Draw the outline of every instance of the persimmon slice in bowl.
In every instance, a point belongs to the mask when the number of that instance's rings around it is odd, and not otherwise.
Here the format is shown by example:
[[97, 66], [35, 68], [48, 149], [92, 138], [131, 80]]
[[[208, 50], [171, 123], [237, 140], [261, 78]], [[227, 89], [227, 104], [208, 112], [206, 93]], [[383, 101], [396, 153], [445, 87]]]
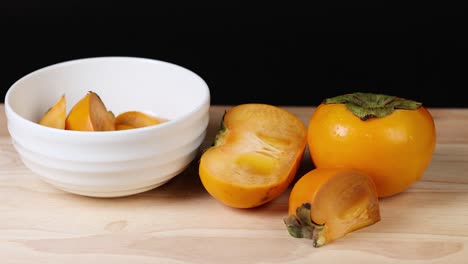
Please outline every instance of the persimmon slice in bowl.
[[284, 192], [294, 178], [303, 156], [306, 145], [306, 127], [297, 117], [285, 110], [275, 106], [264, 104], [241, 104], [233, 107], [223, 115], [222, 126], [217, 135], [213, 146], [204, 151], [200, 159], [199, 168], [199, 175], [203, 185], [210, 195], [227, 206], [238, 208], [250, 208], [259, 206], [272, 200]]
[[319, 247], [329, 243], [354, 231], [371, 225], [381, 220], [377, 189], [371, 177], [362, 171], [346, 168], [317, 168], [310, 171], [300, 178], [294, 185], [290, 193], [289, 202], [288, 217], [283, 219], [291, 236], [298, 238], [312, 239], [314, 247]]
[[115, 124], [116, 130], [121, 130], [138, 128], [150, 126], [160, 124], [161, 122], [162, 121], [154, 117], [143, 112], [137, 111], [128, 111], [120, 114], [115, 118]]
[[65, 129], [69, 130], [86, 131], [108, 131], [115, 130], [114, 121], [114, 115], [110, 112], [109, 112], [99, 96], [95, 92], [89, 91], [86, 95], [75, 104], [68, 115], [65, 122]]
[[62, 95], [58, 101], [50, 108], [44, 114], [41, 118], [38, 123], [45, 126], [53, 128], [61, 129], [65, 129], [66, 109], [66, 102], [65, 95]]

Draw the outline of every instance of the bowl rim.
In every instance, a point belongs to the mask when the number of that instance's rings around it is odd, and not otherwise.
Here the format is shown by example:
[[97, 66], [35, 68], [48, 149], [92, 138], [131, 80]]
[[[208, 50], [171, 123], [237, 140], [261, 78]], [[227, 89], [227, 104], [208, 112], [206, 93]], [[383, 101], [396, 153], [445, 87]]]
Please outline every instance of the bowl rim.
[[[129, 135], [136, 136], [149, 133], [156, 131], [164, 131], [191, 118], [193, 114], [202, 110], [207, 106], [209, 110], [211, 96], [209, 88], [205, 80], [195, 72], [184, 67], [171, 62], [151, 58], [132, 56], [97, 56], [95, 57], [88, 57], [69, 60], [60, 62], [43, 67], [33, 71], [23, 76], [14, 82], [8, 89], [5, 95], [4, 103], [6, 116], [7, 120], [14, 118], [20, 123], [28, 129], [33, 129], [39, 133], [48, 133], [50, 137], [57, 136], [80, 137], [87, 137], [87, 139], [98, 139], [120, 136], [125, 137]], [[168, 121], [155, 126], [151, 126], [134, 129], [125, 130], [103, 131], [95, 131], [99, 133], [89, 133], [89, 131], [80, 131], [59, 129], [43, 126], [35, 122], [29, 120], [23, 117], [14, 110], [10, 103], [12, 91], [17, 87], [18, 83], [26, 79], [45, 71], [55, 68], [67, 65], [81, 63], [89, 61], [98, 61], [101, 60], [122, 60], [143, 61], [160, 64], [187, 72], [199, 80], [202, 86], [205, 90], [206, 95], [195, 108], [186, 113]]]

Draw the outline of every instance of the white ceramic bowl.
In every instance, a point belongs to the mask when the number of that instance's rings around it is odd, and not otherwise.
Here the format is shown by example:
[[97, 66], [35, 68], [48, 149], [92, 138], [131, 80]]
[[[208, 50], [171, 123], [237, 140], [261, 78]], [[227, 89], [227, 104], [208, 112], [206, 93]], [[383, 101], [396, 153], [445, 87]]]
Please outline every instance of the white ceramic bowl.
[[[67, 192], [94, 197], [115, 197], [131, 195], [152, 189], [161, 185], [180, 173], [193, 161], [205, 136], [209, 120], [210, 92], [205, 81], [192, 71], [171, 63], [150, 59], [130, 57], [99, 57], [74, 60], [56, 64], [34, 71], [15, 82], [6, 93], [5, 108], [9, 131], [14, 146], [26, 166], [47, 182]], [[150, 112], [169, 121], [155, 126], [128, 130], [97, 132], [87, 132], [56, 129], [37, 124], [40, 116], [64, 94], [67, 101], [67, 114], [76, 102], [89, 91], [94, 91], [100, 96], [107, 108], [117, 114], [130, 110]]]

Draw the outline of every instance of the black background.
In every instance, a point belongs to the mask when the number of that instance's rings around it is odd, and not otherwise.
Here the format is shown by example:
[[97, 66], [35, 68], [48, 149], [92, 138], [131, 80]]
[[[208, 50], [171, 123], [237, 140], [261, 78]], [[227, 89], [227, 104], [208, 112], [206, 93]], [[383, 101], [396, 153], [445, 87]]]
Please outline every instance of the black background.
[[468, 99], [463, 94], [467, 86], [467, 11], [459, 6], [439, 3], [435, 4], [394, 5], [390, 2], [376, 1], [360, 4], [352, 0], [347, 4], [336, 4], [298, 6], [283, 3], [258, 6], [236, 4], [226, 5], [198, 5], [173, 2], [169, 4], [141, 4], [136, 1], [125, 4], [101, 1], [96, 4], [86, 4], [81, 1], [29, 2], [1, 3], [0, 24], [0, 102], [11, 84], [27, 73], [48, 65], [72, 59], [99, 56], [133, 56], [153, 58], [179, 64], [199, 74], [209, 84], [213, 104], [237, 104], [249, 102], [260, 102], [279, 105], [316, 105], [324, 98], [355, 91], [383, 93], [420, 101], [431, 107], [468, 107]]

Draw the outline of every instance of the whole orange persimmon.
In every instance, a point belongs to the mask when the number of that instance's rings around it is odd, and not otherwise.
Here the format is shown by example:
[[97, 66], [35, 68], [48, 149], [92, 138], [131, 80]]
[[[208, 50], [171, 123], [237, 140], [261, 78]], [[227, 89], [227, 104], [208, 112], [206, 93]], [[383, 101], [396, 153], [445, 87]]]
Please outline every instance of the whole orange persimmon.
[[432, 158], [436, 142], [436, 131], [433, 118], [429, 111], [419, 102], [388, 95], [368, 93], [349, 93], [324, 100], [313, 112], [309, 121], [308, 132], [308, 146], [312, 160], [316, 167], [343, 167], [359, 169], [371, 176], [376, 185], [379, 197], [386, 197], [394, 195], [403, 191], [422, 177]]

